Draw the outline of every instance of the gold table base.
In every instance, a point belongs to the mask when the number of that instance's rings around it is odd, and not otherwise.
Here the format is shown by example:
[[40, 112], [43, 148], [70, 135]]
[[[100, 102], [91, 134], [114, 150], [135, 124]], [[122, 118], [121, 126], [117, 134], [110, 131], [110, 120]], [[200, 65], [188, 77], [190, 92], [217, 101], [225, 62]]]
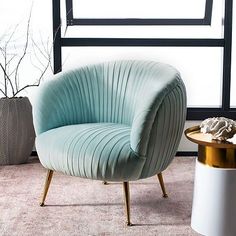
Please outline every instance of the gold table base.
[[236, 169], [236, 143], [234, 143], [212, 140], [211, 134], [205, 134], [200, 131], [200, 127], [198, 126], [193, 126], [195, 127], [188, 128], [185, 132], [186, 137], [191, 141], [197, 144], [198, 144], [198, 161], [203, 164], [207, 165], [211, 167], [220, 168], [231, 168]]
[[212, 167], [221, 168], [236, 168], [236, 149], [228, 148], [219, 148], [208, 146], [198, 145], [198, 158], [199, 162]]

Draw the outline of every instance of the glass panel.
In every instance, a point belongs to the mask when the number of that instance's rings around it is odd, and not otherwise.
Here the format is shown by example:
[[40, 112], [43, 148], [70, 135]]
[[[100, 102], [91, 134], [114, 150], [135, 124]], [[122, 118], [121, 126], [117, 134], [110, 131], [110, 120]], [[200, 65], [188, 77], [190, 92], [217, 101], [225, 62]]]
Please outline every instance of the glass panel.
[[[101, 37], [130, 38], [144, 38], [142, 37], [151, 38], [207, 38], [222, 38], [223, 32], [222, 20], [224, 11], [224, 0], [218, 0], [214, 2], [213, 7], [212, 18], [212, 22], [211, 26], [86, 26], [68, 27], [66, 33], [66, 37]], [[81, 18], [88, 14], [91, 17], [95, 17], [95, 15], [90, 15], [93, 9], [100, 13], [102, 18], [108, 17], [105, 12], [106, 7], [100, 12], [97, 8], [92, 5], [86, 9], [81, 6], [77, 8], [83, 10], [84, 15], [80, 15], [76, 13], [74, 17], [79, 17]], [[197, 17], [192, 10], [186, 11], [187, 7], [180, 8], [180, 10], [175, 10], [179, 8], [170, 7], [171, 11], [174, 9], [181, 17], [188, 17], [185, 12], [190, 13], [189, 17]], [[166, 17], [178, 17], [175, 15], [170, 14], [170, 10], [166, 10], [161, 14], [166, 14]], [[144, 11], [148, 18], [155, 17], [157, 18], [161, 16], [157, 15], [153, 16], [149, 11], [146, 10]], [[83, 0], [83, 1], [74, 2], [75, 5], [74, 8], [81, 2], [85, 5], [92, 0], [88, 1]], [[203, 1], [196, 0], [194, 1], [187, 0], [185, 1], [193, 3], [193, 5], [198, 4]], [[63, 22], [66, 22], [65, 10], [62, 10], [63, 18]], [[131, 17], [132, 15], [127, 14], [127, 17]], [[158, 10], [158, 7], [152, 8], [153, 9]], [[178, 2], [180, 1], [173, 0], [173, 2]], [[147, 7], [150, 5], [146, 4], [144, 5]], [[65, 32], [65, 28], [63, 28], [63, 32]], [[100, 3], [98, 0], [94, 1]]]
[[231, 106], [232, 108], [236, 108], [236, 48], [234, 45], [233, 49], [234, 47], [233, 53], [232, 68], [231, 83]]
[[151, 60], [164, 62], [172, 65], [180, 71], [187, 89], [188, 101], [188, 107], [221, 107], [222, 73], [222, 48], [194, 48], [172, 47], [162, 48], [154, 47], [150, 48], [144, 47], [118, 47], [114, 48], [100, 47], [88, 47], [86, 48], [64, 48], [63, 51], [64, 70], [74, 67], [79, 66], [111, 60], [122, 59], [128, 59]]
[[75, 18], [204, 18], [206, 0], [143, 0], [77, 0], [73, 2], [73, 13]]
[[[236, 108], [236, 46], [234, 42], [235, 42], [236, 38], [236, 17], [234, 17], [233, 20], [233, 38], [232, 43], [232, 67], [231, 84], [231, 107]], [[236, 14], [236, 4], [234, 4], [234, 11]]]

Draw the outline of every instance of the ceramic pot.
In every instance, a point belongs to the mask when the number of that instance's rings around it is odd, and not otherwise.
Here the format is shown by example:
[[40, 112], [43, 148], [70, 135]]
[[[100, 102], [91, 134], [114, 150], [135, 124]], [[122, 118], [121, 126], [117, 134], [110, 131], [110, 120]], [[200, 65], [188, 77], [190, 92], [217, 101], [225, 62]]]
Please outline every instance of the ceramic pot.
[[35, 139], [35, 133], [33, 125], [32, 111], [32, 107], [30, 102], [27, 97], [19, 97], [15, 98], [1, 98], [0, 101], [0, 165], [21, 164], [26, 163], [32, 151]]

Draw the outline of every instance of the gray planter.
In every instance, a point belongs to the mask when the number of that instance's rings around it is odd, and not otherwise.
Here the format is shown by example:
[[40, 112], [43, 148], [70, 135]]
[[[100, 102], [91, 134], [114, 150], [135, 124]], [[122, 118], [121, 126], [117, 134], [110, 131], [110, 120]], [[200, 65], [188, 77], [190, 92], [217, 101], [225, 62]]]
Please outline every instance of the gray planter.
[[32, 107], [30, 102], [27, 97], [21, 97], [17, 98], [1, 98], [0, 101], [0, 165], [19, 164], [26, 163], [32, 151], [35, 139], [35, 133], [33, 125], [32, 112]]

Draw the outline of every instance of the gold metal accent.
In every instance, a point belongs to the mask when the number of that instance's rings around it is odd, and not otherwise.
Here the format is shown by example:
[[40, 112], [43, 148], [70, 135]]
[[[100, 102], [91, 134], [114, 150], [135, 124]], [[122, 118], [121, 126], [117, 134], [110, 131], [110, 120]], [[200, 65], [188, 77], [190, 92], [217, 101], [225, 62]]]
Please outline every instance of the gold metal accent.
[[108, 182], [107, 181], [103, 181], [104, 186], [105, 185], [108, 185]]
[[198, 148], [198, 161], [204, 164], [212, 167], [221, 168], [236, 168], [236, 149], [228, 148], [215, 148], [215, 147], [199, 145]]
[[185, 136], [191, 141], [200, 145], [207, 146], [209, 146], [217, 148], [224, 148], [231, 149], [229, 148], [236, 149], [236, 143], [226, 142], [228, 141], [222, 141], [212, 140], [212, 138], [211, 134], [205, 134], [201, 132], [200, 133], [200, 128], [199, 126], [195, 126], [185, 130]]
[[236, 168], [236, 144], [225, 141], [216, 141], [211, 139], [211, 134], [205, 134], [200, 132], [200, 128], [199, 126], [195, 126], [195, 127], [188, 128], [185, 132], [186, 137], [191, 141], [198, 144], [198, 161], [202, 163], [211, 167], [220, 168]]
[[129, 186], [129, 182], [123, 182], [124, 198], [125, 203], [125, 207], [127, 218], [127, 223], [126, 221], [127, 226], [132, 226], [132, 223], [130, 221], [130, 195]]
[[157, 174], [157, 176], [162, 190], [163, 196], [164, 198], [168, 198], [168, 196], [166, 192], [164, 183], [162, 173], [161, 173]]
[[48, 191], [51, 181], [53, 175], [53, 171], [52, 170], [48, 170], [47, 173], [46, 179], [45, 181], [44, 188], [41, 199], [40, 204], [40, 206], [44, 206], [44, 204]]

